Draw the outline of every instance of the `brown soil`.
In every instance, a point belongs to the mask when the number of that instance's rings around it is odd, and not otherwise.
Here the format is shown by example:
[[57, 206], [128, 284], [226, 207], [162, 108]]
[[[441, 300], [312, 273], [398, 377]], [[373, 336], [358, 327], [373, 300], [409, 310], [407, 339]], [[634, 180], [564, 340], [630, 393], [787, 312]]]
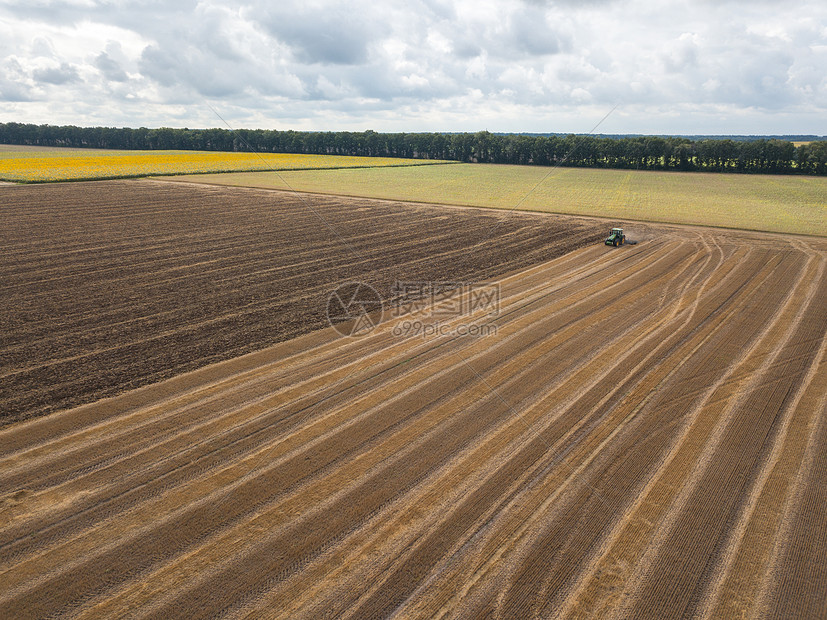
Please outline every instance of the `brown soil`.
[[[399, 336], [399, 329], [415, 320], [434, 325], [430, 311], [388, 320], [363, 338], [341, 338], [330, 327], [108, 399], [0, 428], [0, 617], [168, 617], [489, 617], [824, 617], [827, 586], [825, 570], [827, 443], [827, 243], [821, 240], [658, 226], [639, 245], [614, 249], [596, 244], [502, 277], [500, 313], [451, 318], [445, 322], [497, 326], [496, 335]], [[193, 206], [193, 235], [222, 213], [217, 207], [206, 218]], [[197, 263], [222, 256], [213, 237]], [[436, 241], [416, 250], [431, 257]], [[311, 281], [325, 266], [316, 261]], [[383, 209], [370, 213], [381, 224]], [[355, 231], [373, 230], [366, 220]]]
[[325, 326], [327, 296], [340, 283], [354, 280], [371, 284], [388, 300], [395, 280], [486, 280], [562, 254], [597, 240], [604, 228], [574, 218], [448, 210], [430, 206], [240, 189], [197, 187], [148, 181], [116, 181], [15, 187], [0, 190], [0, 218], [4, 223], [0, 272], [0, 331], [0, 425], [98, 399], [283, 341]]

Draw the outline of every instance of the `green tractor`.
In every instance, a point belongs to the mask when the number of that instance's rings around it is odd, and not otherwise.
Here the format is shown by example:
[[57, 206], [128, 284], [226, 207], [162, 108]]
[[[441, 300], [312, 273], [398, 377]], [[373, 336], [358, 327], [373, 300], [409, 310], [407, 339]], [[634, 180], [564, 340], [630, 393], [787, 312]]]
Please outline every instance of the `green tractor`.
[[624, 245], [626, 239], [622, 228], [613, 228], [609, 236], [605, 240], [605, 245], [610, 245], [615, 247]]

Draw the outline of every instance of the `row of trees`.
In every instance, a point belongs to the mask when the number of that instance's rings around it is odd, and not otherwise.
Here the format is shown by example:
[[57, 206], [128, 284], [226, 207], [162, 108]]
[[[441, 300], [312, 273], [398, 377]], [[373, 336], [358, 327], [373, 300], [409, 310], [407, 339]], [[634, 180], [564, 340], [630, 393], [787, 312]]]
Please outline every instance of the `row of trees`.
[[796, 147], [792, 142], [776, 139], [737, 141], [729, 139], [706, 139], [694, 141], [687, 138], [650, 136], [614, 138], [569, 135], [565, 136], [478, 133], [378, 133], [373, 131], [357, 132], [311, 132], [263, 130], [107, 128], [0, 123], [0, 143], [8, 144], [92, 148], [130, 149], [165, 149], [274, 152], [439, 159], [469, 162], [657, 170], [704, 171], [717, 172], [827, 174], [827, 141], [810, 142]]

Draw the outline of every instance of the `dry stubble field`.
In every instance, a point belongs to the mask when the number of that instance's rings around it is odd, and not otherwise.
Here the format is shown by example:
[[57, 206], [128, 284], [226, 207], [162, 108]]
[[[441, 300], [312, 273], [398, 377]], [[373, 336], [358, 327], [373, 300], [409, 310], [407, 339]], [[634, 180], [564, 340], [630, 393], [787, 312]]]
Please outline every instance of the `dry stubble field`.
[[614, 249], [592, 244], [502, 277], [500, 313], [455, 319], [497, 325], [496, 336], [403, 337], [393, 334], [401, 319], [392, 319], [361, 339], [339, 339], [333, 330], [320, 330], [122, 395], [0, 428], [0, 488], [6, 492], [0, 529], [0, 615], [8, 617], [71, 615], [82, 617], [390, 617], [825, 617], [827, 585], [824, 557], [827, 538], [827, 369], [824, 358], [827, 327], [827, 243], [823, 239], [652, 226], [637, 245]]

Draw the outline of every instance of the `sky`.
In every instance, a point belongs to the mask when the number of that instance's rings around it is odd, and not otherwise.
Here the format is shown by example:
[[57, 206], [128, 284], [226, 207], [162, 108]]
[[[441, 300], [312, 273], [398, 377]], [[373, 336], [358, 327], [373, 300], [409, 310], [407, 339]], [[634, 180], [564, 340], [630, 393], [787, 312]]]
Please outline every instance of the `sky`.
[[129, 127], [220, 127], [340, 131], [423, 132], [430, 131], [555, 132], [619, 134], [804, 134], [827, 135], [827, 3], [822, 0], [680, 0], [661, 2], [634, 0], [365, 0], [245, 1], [0, 0], [0, 122]]

